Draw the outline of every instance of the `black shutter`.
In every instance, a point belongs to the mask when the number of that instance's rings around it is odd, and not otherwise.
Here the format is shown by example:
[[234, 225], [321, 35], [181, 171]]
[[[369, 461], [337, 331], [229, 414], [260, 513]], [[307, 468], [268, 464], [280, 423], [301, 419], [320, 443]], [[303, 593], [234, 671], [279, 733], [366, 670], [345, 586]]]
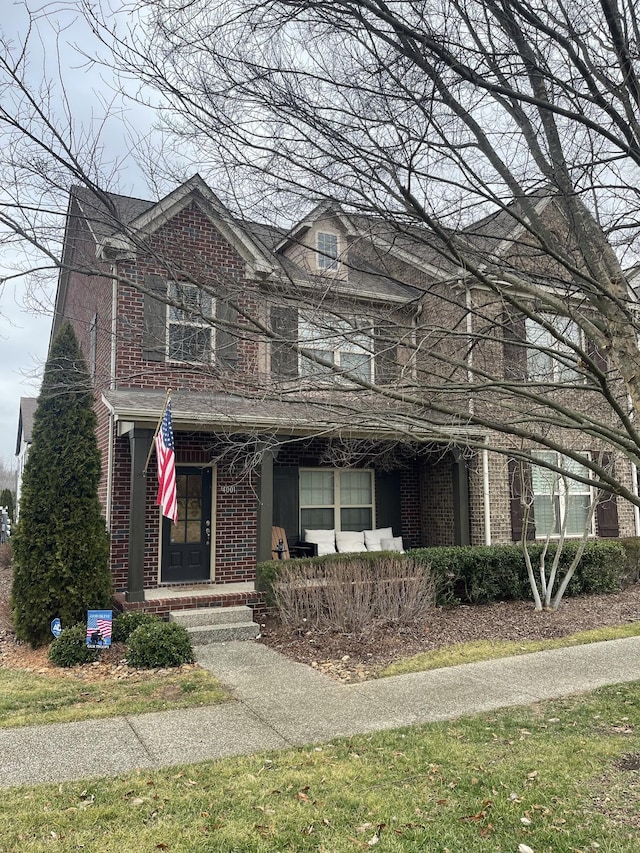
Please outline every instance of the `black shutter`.
[[300, 538], [299, 523], [299, 470], [297, 466], [282, 466], [274, 465], [273, 472], [273, 525], [285, 528], [290, 549]]
[[588, 355], [594, 363], [595, 367], [605, 374], [607, 371], [608, 365], [607, 360], [601, 349], [590, 339], [586, 339], [586, 351]]
[[[150, 292], [144, 294], [143, 345], [143, 358], [152, 361], [160, 362], [166, 360], [166, 342], [167, 306], [165, 301], [167, 294], [167, 284], [165, 279], [157, 275], [146, 275], [145, 280], [145, 289]], [[153, 294], [157, 294], [156, 298]]]
[[531, 466], [527, 463], [521, 463], [515, 459], [508, 459], [508, 469], [510, 493], [510, 506], [512, 537], [513, 542], [521, 541], [524, 517], [524, 508], [521, 501], [522, 494], [526, 495], [527, 503], [530, 503], [528, 522], [526, 534], [526, 540], [535, 540], [535, 528], [534, 511], [532, 498], [533, 494], [531, 472]]
[[374, 328], [375, 382], [380, 385], [391, 385], [399, 378], [400, 373], [398, 361], [397, 327], [390, 323], [377, 323]]
[[[615, 495], [606, 493], [596, 507], [596, 531], [598, 536], [602, 538], [617, 538], [619, 535], [619, 529], [617, 505], [617, 499]], [[610, 453], [602, 453], [602, 466], [606, 468], [610, 467], [612, 456]]]
[[375, 528], [387, 527], [391, 527], [395, 536], [400, 536], [402, 532], [401, 497], [401, 471], [375, 471], [376, 510]]
[[237, 328], [238, 318], [237, 311], [227, 303], [219, 299], [216, 302], [216, 317], [217, 321], [215, 331], [215, 349], [217, 363], [231, 370], [237, 366], [238, 356], [238, 347]]
[[503, 313], [502, 322], [504, 369], [504, 378], [520, 381], [525, 381], [527, 376], [526, 326], [524, 317], [512, 311]]
[[271, 370], [272, 374], [281, 378], [294, 378], [298, 376], [298, 355], [296, 351], [287, 346], [286, 341], [296, 343], [298, 336], [298, 309], [287, 306], [273, 306], [270, 311], [271, 329], [281, 340], [271, 340]]

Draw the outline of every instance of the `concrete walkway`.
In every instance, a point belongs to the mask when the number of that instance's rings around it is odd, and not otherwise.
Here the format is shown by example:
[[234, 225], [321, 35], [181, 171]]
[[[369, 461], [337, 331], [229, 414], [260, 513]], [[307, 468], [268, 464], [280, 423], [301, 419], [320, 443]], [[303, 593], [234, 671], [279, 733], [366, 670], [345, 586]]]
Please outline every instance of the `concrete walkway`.
[[0, 730], [0, 786], [110, 776], [133, 770], [175, 765], [325, 741], [337, 737], [435, 721], [589, 691], [603, 685], [640, 680], [640, 637], [568, 648], [349, 685], [340, 684], [302, 664], [295, 663], [262, 645], [250, 642], [230, 642], [197, 649], [198, 661], [230, 688], [238, 701], [215, 706], [85, 722]]

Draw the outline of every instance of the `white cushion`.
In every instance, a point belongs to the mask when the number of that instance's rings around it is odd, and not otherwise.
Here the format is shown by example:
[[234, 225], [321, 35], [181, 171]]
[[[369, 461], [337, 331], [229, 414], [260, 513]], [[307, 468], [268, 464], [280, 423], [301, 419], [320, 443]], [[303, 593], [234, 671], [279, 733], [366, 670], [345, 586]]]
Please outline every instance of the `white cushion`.
[[403, 544], [402, 537], [391, 537], [381, 539], [381, 550], [386, 551], [390, 551], [403, 552]]
[[393, 532], [391, 527], [383, 528], [371, 530], [364, 530], [364, 540], [367, 550], [374, 551], [382, 550], [381, 545], [381, 538], [393, 538]]
[[305, 530], [305, 541], [318, 545], [318, 555], [324, 555], [331, 554], [336, 552], [335, 534], [335, 530], [315, 529]]
[[364, 533], [356, 531], [337, 531], [335, 535], [338, 552], [344, 553], [349, 552], [362, 552], [366, 550], [365, 545]]

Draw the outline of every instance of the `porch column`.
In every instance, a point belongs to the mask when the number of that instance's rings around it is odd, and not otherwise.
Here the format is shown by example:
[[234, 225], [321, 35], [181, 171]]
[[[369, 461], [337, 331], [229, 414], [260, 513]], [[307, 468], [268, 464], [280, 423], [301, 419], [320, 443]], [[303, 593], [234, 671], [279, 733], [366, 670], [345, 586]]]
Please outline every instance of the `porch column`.
[[262, 455], [260, 470], [260, 482], [258, 498], [257, 521], [257, 562], [273, 559], [271, 551], [271, 540], [273, 520], [273, 451], [265, 450]]
[[467, 461], [458, 448], [453, 448], [452, 453], [453, 457], [452, 472], [454, 523], [454, 545], [469, 545], [471, 541], [470, 532], [469, 493], [469, 475]]
[[131, 459], [130, 478], [130, 502], [128, 548], [128, 584], [126, 596], [127, 600], [133, 602], [144, 601], [143, 576], [145, 544], [146, 494], [146, 478], [142, 475], [153, 436], [153, 430], [135, 428], [129, 432], [130, 455]]

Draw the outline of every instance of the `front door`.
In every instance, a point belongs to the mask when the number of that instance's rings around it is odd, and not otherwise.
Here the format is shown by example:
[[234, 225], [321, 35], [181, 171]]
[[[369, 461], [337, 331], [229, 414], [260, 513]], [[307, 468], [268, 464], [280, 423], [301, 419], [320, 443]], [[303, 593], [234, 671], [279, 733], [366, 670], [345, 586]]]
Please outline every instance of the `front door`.
[[210, 580], [211, 550], [211, 538], [212, 468], [185, 467], [176, 466], [176, 482], [178, 522], [175, 526], [169, 519], [163, 518], [163, 538], [161, 582], [181, 583]]

